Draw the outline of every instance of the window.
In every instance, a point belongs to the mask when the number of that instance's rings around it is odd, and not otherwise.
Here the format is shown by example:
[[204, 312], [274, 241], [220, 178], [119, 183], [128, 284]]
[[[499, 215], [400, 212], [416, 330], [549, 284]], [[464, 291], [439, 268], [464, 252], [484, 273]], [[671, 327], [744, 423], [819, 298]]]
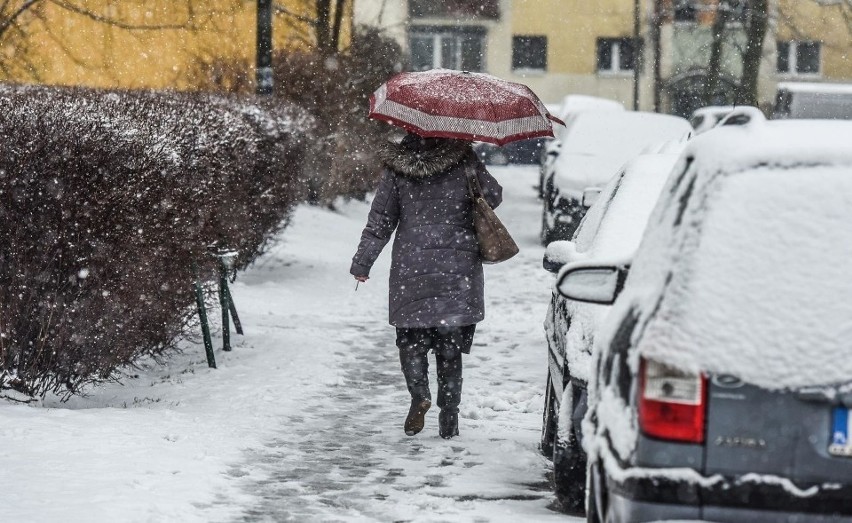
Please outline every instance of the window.
[[695, 22], [697, 19], [697, 9], [692, 0], [676, 0], [674, 4], [673, 13], [674, 22]]
[[547, 36], [514, 36], [512, 43], [512, 70], [546, 70], [547, 66]]
[[471, 71], [483, 71], [483, 46], [484, 30], [475, 27], [465, 28], [437, 27], [418, 27], [411, 29], [410, 38], [410, 54], [412, 70], [419, 71], [437, 68], [444, 68]]
[[820, 72], [821, 43], [813, 41], [778, 41], [777, 46], [778, 55], [777, 58], [777, 72], [785, 74], [818, 75]]
[[635, 65], [634, 41], [630, 38], [599, 38], [597, 41], [597, 70], [603, 72], [609, 72], [630, 71], [634, 69]]
[[450, 18], [469, 17], [487, 19], [500, 19], [499, 0], [408, 0], [408, 13], [411, 18], [427, 18], [431, 17]]
[[737, 23], [745, 25], [749, 23], [750, 13], [746, 0], [728, 0], [728, 8], [730, 9], [729, 18], [729, 22]]

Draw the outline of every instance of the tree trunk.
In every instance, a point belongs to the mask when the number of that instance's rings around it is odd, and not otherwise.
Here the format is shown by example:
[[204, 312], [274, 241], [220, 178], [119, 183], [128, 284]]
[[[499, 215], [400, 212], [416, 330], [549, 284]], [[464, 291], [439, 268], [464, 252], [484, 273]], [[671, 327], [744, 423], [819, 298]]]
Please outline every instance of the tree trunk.
[[346, 0], [336, 0], [335, 3], [334, 18], [333, 25], [331, 29], [330, 40], [330, 50], [336, 53], [339, 51], [339, 47], [343, 15], [346, 2]]
[[737, 104], [758, 106], [758, 81], [764, 41], [768, 28], [768, 0], [751, 0], [751, 18], [748, 27], [747, 42], [743, 57], [743, 69], [737, 99]]
[[714, 102], [714, 96], [719, 90], [724, 39], [724, 35], [730, 15], [729, 12], [729, 6], [727, 0], [721, 0], [718, 4], [715, 18], [712, 27], [712, 40], [710, 56], [705, 78], [703, 101], [704, 105], [712, 105]]
[[316, 11], [317, 15], [316, 24], [316, 37], [318, 50], [323, 54], [328, 54], [331, 47], [330, 27], [331, 13], [331, 0], [316, 0]]

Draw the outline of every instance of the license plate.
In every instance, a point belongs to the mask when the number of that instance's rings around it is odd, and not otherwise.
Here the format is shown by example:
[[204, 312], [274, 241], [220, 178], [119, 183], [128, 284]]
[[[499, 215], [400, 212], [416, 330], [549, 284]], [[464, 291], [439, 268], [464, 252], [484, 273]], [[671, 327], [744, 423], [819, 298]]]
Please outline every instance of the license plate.
[[852, 421], [852, 410], [845, 407], [836, 407], [833, 412], [832, 439], [828, 449], [829, 453], [833, 455], [852, 457], [852, 440], [850, 440], [850, 434], [852, 434], [852, 427], [849, 426]]

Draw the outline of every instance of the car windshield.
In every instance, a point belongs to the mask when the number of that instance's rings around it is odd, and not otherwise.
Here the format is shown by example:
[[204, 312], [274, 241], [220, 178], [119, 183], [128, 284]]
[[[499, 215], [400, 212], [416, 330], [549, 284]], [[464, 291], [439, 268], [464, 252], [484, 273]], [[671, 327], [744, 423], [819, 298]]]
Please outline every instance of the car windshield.
[[633, 160], [616, 176], [607, 184], [598, 203], [590, 208], [575, 237], [576, 248], [580, 252], [589, 252], [590, 255], [607, 259], [620, 259], [628, 257], [637, 249], [646, 223], [672, 168], [678, 156], [677, 154], [662, 154], [658, 155], [643, 155]]
[[650, 113], [616, 112], [581, 113], [568, 131], [563, 145], [562, 154], [584, 154], [589, 155], [618, 154], [626, 159], [636, 155], [649, 144], [685, 138], [692, 129], [688, 121], [678, 117]]

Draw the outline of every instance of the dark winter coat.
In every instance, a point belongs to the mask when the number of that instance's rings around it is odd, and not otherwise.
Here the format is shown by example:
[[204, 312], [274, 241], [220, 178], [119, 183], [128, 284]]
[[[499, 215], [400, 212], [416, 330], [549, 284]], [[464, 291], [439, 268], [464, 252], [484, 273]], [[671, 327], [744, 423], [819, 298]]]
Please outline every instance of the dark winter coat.
[[407, 144], [390, 145], [383, 153], [384, 170], [350, 272], [356, 276], [368, 276], [372, 266], [395, 230], [396, 236], [393, 245], [389, 295], [389, 323], [397, 327], [416, 328], [472, 325], [484, 319], [484, 276], [473, 224], [471, 198], [469, 194], [464, 165], [474, 164], [486, 200], [494, 208], [502, 202], [502, 188], [475, 155], [468, 143], [454, 140], [432, 139], [415, 145]]

